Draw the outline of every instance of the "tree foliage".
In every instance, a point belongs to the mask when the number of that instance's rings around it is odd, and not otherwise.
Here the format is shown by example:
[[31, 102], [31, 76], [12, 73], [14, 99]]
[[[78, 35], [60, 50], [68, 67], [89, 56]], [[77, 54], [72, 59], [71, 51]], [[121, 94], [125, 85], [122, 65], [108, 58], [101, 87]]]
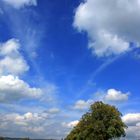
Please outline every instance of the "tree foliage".
[[122, 122], [121, 117], [122, 115], [115, 106], [110, 106], [112, 105], [105, 104], [102, 102], [95, 102], [95, 103], [91, 105], [89, 111], [85, 114], [82, 117], [76, 127], [74, 127], [72, 131], [70, 133], [66, 138], [66, 140], [108, 140], [110, 139], [124, 137], [125, 135], [125, 131], [124, 129], [128, 127]]

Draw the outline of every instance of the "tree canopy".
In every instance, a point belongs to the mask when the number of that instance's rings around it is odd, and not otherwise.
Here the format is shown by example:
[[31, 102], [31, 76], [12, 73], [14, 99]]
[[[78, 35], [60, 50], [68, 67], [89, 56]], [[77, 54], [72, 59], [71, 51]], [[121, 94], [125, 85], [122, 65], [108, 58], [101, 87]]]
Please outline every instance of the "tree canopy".
[[91, 105], [89, 111], [85, 114], [83, 115], [78, 124], [77, 124], [66, 138], [66, 140], [108, 140], [110, 139], [124, 137], [125, 135], [125, 128], [127, 128], [127, 126], [122, 122], [121, 117], [122, 115], [116, 107], [111, 105], [105, 104], [102, 102], [95, 102], [95, 103]]

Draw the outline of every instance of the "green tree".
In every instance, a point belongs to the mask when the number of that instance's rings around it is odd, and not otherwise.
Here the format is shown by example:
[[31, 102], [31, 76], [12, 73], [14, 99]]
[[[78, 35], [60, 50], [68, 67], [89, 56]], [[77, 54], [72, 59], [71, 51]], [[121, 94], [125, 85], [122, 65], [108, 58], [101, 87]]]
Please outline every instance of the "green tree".
[[95, 103], [91, 105], [89, 111], [85, 114], [82, 117], [76, 127], [74, 127], [72, 131], [70, 133], [66, 138], [66, 140], [106, 140], [123, 137], [125, 136], [125, 131], [124, 129], [128, 127], [122, 122], [121, 117], [122, 115], [115, 106], [110, 106], [112, 105], [105, 104], [102, 102], [95, 102]]

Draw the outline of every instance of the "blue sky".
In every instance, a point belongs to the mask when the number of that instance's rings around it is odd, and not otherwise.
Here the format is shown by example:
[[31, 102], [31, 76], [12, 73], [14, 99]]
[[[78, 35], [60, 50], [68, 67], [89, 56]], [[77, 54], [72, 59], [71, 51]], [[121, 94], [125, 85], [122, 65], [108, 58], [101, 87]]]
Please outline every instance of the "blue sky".
[[140, 84], [140, 46], [139, 30], [140, 18], [140, 5], [139, 0], [130, 1], [128, 0], [121, 1], [111, 0], [62, 0], [61, 2], [57, 0], [1, 0], [0, 3], [0, 115], [0, 135], [4, 136], [17, 137], [46, 138], [60, 138], [65, 137], [76, 124], [81, 116], [87, 111], [91, 103], [100, 100], [106, 103], [116, 105], [123, 114], [122, 119], [128, 125], [127, 134], [127, 140], [137, 139], [140, 135], [140, 112], [139, 103], [140, 99], [139, 95], [140, 89], [139, 82]]

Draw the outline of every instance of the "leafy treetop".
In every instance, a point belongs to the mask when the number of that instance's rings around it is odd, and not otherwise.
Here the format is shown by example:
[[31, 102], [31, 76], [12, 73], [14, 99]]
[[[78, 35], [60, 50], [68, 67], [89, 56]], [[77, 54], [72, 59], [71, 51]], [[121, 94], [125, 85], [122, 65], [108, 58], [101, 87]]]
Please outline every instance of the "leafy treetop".
[[74, 127], [72, 131], [70, 133], [66, 138], [66, 140], [106, 140], [123, 137], [125, 136], [125, 128], [127, 128], [127, 126], [122, 122], [121, 117], [122, 115], [116, 107], [111, 105], [105, 104], [102, 102], [95, 102], [95, 103], [91, 105], [89, 111], [85, 114], [82, 117], [76, 127]]

